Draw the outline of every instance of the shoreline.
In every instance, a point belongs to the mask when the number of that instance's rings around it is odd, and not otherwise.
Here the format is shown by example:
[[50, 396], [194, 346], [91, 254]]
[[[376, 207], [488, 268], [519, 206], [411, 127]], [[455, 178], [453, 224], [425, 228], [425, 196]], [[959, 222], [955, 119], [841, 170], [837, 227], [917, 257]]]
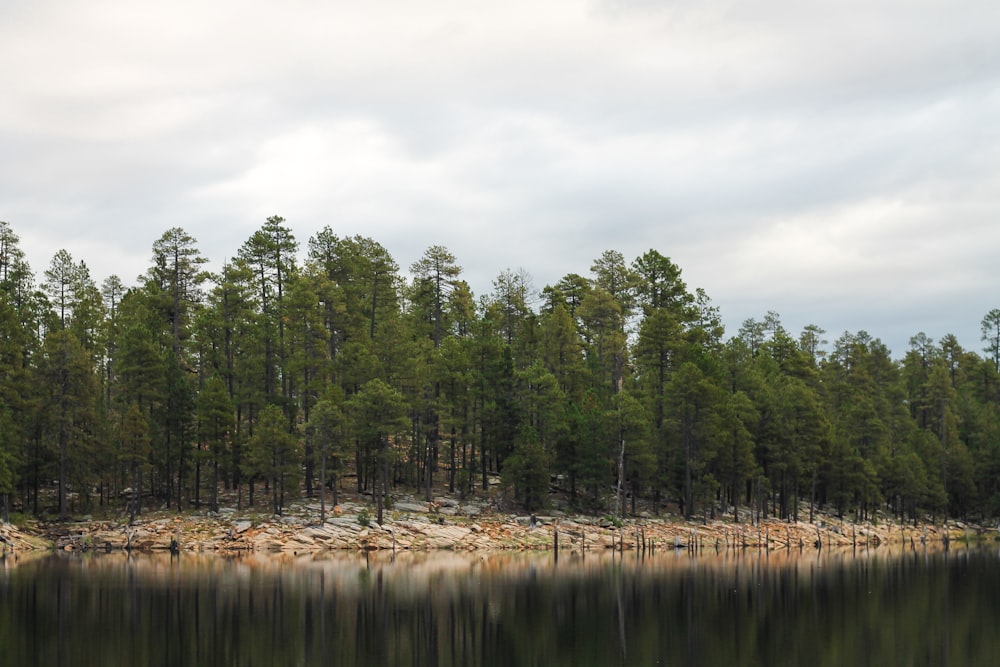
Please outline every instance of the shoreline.
[[255, 553], [283, 553], [297, 555], [340, 551], [475, 551], [538, 550], [593, 551], [597, 550], [650, 551], [679, 548], [696, 550], [765, 549], [804, 549], [898, 545], [922, 545], [997, 540], [999, 531], [953, 520], [944, 524], [902, 525], [892, 522], [857, 524], [823, 515], [813, 523], [769, 519], [756, 523], [735, 523], [731, 515], [721, 519], [685, 521], [674, 515], [628, 517], [619, 522], [592, 516], [555, 512], [534, 517], [486, 511], [477, 505], [462, 506], [445, 498], [428, 503], [403, 498], [387, 511], [382, 527], [369, 519], [371, 508], [362, 503], [347, 502], [327, 512], [326, 520], [321, 522], [318, 502], [301, 502], [290, 506], [286, 514], [279, 516], [227, 508], [216, 514], [192, 511], [180, 515], [166, 510], [146, 513], [129, 527], [127, 521], [88, 520], [26, 525], [0, 524], [0, 544], [3, 552], [58, 550], [65, 551], [212, 552], [226, 554]]

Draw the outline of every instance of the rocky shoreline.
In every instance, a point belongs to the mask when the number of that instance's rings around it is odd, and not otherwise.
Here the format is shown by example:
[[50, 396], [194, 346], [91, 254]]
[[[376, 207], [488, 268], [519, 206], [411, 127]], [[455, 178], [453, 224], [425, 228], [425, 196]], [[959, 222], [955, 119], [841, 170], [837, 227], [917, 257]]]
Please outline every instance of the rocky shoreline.
[[628, 518], [624, 520], [558, 513], [535, 516], [520, 516], [494, 512], [481, 505], [440, 498], [430, 503], [405, 498], [394, 503], [381, 527], [371, 519], [371, 509], [363, 503], [347, 502], [329, 511], [321, 522], [319, 502], [304, 502], [294, 505], [281, 517], [225, 508], [217, 514], [156, 512], [145, 515], [135, 522], [87, 520], [48, 525], [0, 524], [1, 551], [161, 551], [212, 552], [226, 554], [257, 553], [307, 554], [328, 551], [360, 550], [431, 551], [564, 550], [568, 551], [694, 549], [805, 549], [903, 544], [911, 546], [997, 539], [997, 531], [951, 521], [945, 525], [855, 524], [825, 516], [813, 523], [775, 520], [735, 523], [732, 516], [712, 521], [686, 521], [670, 516]]

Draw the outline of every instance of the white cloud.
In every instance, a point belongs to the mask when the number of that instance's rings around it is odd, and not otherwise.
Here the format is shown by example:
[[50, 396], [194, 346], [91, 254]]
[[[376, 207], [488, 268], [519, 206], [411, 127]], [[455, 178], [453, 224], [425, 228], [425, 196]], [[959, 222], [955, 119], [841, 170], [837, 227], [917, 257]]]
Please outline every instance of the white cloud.
[[1000, 6], [980, 0], [828, 3], [626, 0], [487, 3], [447, 1], [421, 3], [237, 2], [12, 1], [0, 7], [0, 62], [16, 64], [0, 72], [5, 93], [0, 112], [0, 213], [19, 232], [36, 271], [62, 246], [89, 262], [96, 275], [113, 271], [128, 279], [145, 268], [152, 242], [169, 226], [184, 226], [215, 262], [232, 255], [269, 214], [285, 215], [301, 243], [327, 223], [340, 234], [365, 234], [387, 246], [404, 269], [432, 243], [448, 245], [479, 292], [505, 268], [525, 267], [539, 287], [569, 272], [585, 273], [602, 250], [616, 247], [630, 259], [653, 247], [678, 261], [690, 286], [705, 286], [731, 322], [777, 309], [789, 321], [816, 322], [832, 330], [865, 328], [894, 340], [898, 352], [915, 327], [953, 329], [967, 347], [978, 348], [978, 320], [991, 306], [1000, 189], [1000, 44], [994, 37]]

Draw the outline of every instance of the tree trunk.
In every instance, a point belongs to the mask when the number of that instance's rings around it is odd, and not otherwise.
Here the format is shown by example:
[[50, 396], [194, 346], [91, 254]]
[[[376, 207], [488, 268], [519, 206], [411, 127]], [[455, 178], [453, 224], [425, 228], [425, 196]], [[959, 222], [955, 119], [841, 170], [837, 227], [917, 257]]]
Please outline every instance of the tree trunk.
[[211, 508], [214, 513], [219, 511], [218, 503], [219, 468], [217, 459], [213, 461], [213, 479], [211, 499]]
[[315, 454], [313, 446], [307, 442], [304, 449], [305, 479], [305, 490], [307, 498], [314, 498], [314, 478]]
[[59, 512], [61, 520], [65, 521], [67, 517], [67, 495], [66, 491], [67, 477], [68, 437], [66, 430], [66, 423], [68, 411], [67, 403], [68, 381], [67, 375], [64, 370], [61, 375], [60, 425], [59, 430]]
[[385, 459], [384, 447], [380, 442], [380, 453], [377, 464], [379, 482], [375, 485], [375, 489], [377, 512], [377, 523], [381, 526], [383, 523], [383, 516], [384, 498], [387, 490], [388, 463]]
[[817, 476], [818, 466], [815, 466], [813, 470], [811, 489], [810, 506], [809, 521], [811, 524], [814, 520], [814, 513], [816, 500]]
[[183, 490], [185, 457], [184, 456], [186, 447], [182, 441], [179, 445], [178, 480], [177, 499], [177, 508], [178, 512], [183, 511], [182, 502], [183, 504]]
[[425, 477], [425, 498], [426, 502], [431, 502], [432, 498], [433, 475], [432, 471], [433, 457], [432, 443], [430, 438], [428, 440], [426, 448]]
[[326, 508], [325, 504], [326, 494], [326, 452], [324, 447], [321, 452], [320, 463], [320, 491], [321, 523], [325, 522], [325, 512]]
[[694, 511], [692, 473], [692, 447], [691, 438], [686, 425], [684, 436], [685, 461], [684, 484], [684, 516], [688, 521], [692, 516]]
[[450, 463], [449, 486], [449, 493], [454, 494], [455, 492], [457, 459], [456, 454], [456, 433], [453, 426], [451, 433], [450, 442]]
[[198, 447], [199, 453], [195, 468], [195, 477], [193, 497], [193, 503], [196, 508], [200, 509], [201, 505], [200, 493], [201, 489], [201, 458], [200, 454], [201, 450], [201, 446], [199, 443]]
[[624, 435], [620, 431], [619, 435], [620, 439], [620, 447], [618, 461], [618, 476], [616, 494], [616, 517], [620, 519], [622, 516], [623, 505], [622, 500], [622, 495], [624, 471], [625, 443]]

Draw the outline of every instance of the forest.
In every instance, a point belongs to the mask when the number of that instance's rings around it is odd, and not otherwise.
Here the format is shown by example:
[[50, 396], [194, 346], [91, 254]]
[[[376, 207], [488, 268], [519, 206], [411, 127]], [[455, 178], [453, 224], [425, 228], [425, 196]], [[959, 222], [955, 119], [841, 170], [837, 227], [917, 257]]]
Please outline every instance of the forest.
[[818, 509], [862, 520], [992, 519], [1000, 513], [1000, 308], [982, 316], [983, 354], [963, 349], [951, 334], [938, 341], [916, 332], [901, 360], [865, 331], [845, 332], [829, 342], [819, 325], [790, 333], [774, 311], [746, 321], [729, 336], [707, 294], [684, 284], [681, 268], [655, 249], [631, 260], [610, 249], [587, 266], [537, 291], [526, 271], [500, 271], [489, 294], [473, 295], [457, 259], [444, 246], [431, 245], [405, 275], [382, 244], [362, 236], [340, 237], [329, 226], [301, 245], [283, 217], [267, 219], [213, 274], [194, 237], [177, 227], [153, 241], [149, 269], [130, 287], [114, 274], [96, 285], [86, 264], [61, 249], [38, 276], [30, 269], [12, 225], [0, 221], [0, 492], [4, 522], [13, 514], [58, 519], [93, 513], [133, 518], [150, 509], [218, 509], [222, 493], [239, 504], [279, 514], [291, 499], [350, 492], [368, 495], [381, 521], [395, 493], [487, 495], [503, 507], [540, 511], [556, 493], [576, 511], [622, 517], [638, 512], [810, 519]]

